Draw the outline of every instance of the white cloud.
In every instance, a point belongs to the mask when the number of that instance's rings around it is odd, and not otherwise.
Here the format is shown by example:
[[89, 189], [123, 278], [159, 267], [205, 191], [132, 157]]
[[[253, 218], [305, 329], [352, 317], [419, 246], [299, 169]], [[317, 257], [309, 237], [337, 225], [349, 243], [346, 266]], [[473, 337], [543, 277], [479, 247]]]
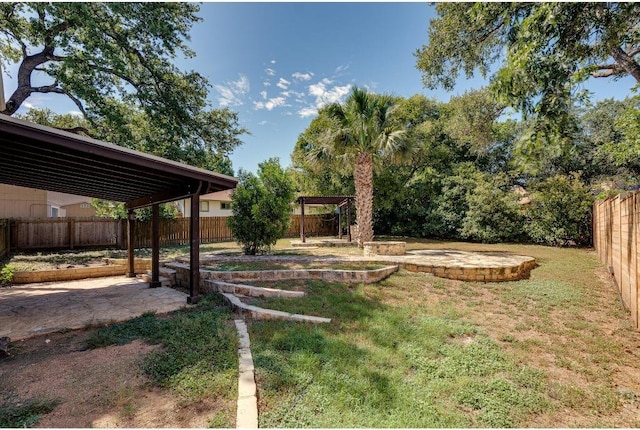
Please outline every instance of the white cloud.
[[258, 124], [262, 126], [267, 124], [269, 122], [265, 120], [263, 120], [258, 123]]
[[307, 81], [311, 79], [314, 74], [312, 72], [304, 73], [298, 72], [296, 72], [292, 74], [292, 78], [297, 81]]
[[302, 118], [306, 118], [317, 114], [317, 109], [314, 107], [304, 107], [298, 111], [299, 116]]
[[267, 92], [265, 91], [263, 91], [259, 94], [261, 95], [263, 99], [267, 99]]
[[286, 90], [291, 83], [291, 82], [281, 77], [276, 85], [276, 86], [284, 90]]
[[351, 88], [350, 84], [342, 86], [337, 85], [331, 86], [334, 81], [324, 78], [322, 80], [308, 87], [308, 94], [315, 97], [315, 101], [314, 106], [308, 106], [303, 108], [298, 111], [298, 115], [303, 118], [315, 115], [320, 108], [332, 103], [340, 103], [349, 92]]
[[283, 97], [276, 97], [272, 98], [265, 102], [253, 102], [255, 110], [267, 109], [266, 110], [270, 111], [277, 107], [281, 106], [285, 106], [287, 100]]
[[263, 84], [263, 86], [267, 87], [272, 85], [271, 84], [269, 81], [264, 81]]
[[276, 60], [271, 60], [270, 63], [272, 64], [276, 64]]
[[223, 107], [228, 106], [239, 106], [243, 104], [243, 96], [249, 92], [250, 86], [248, 78], [244, 75], [240, 74], [239, 80], [227, 82], [223, 85], [219, 84], [214, 85], [214, 87], [219, 94], [218, 100], [220, 105]]
[[35, 107], [34, 104], [31, 103], [27, 101], [24, 101], [21, 106], [27, 109], [33, 109]]
[[265, 73], [270, 76], [275, 76], [276, 72], [274, 69], [268, 68], [266, 70], [265, 68]]
[[351, 65], [341, 65], [336, 68], [334, 73], [340, 73], [347, 70], [350, 66]]
[[72, 111], [68, 111], [67, 114], [78, 117], [83, 117], [83, 113], [78, 110], [70, 110]]
[[334, 86], [330, 88], [327, 87], [327, 80], [329, 84], [330, 82], [327, 78], [322, 81], [309, 86], [309, 94], [316, 97], [316, 107], [320, 108], [328, 104], [340, 102], [345, 95], [349, 92], [351, 85], [349, 84], [342, 86]]

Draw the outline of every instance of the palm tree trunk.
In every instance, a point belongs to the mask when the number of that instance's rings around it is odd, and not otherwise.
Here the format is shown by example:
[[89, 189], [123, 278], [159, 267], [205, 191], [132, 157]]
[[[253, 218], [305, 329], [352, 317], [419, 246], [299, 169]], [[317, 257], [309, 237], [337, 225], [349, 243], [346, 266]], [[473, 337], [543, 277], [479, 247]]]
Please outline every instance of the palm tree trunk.
[[354, 180], [356, 195], [355, 199], [356, 203], [356, 210], [357, 234], [356, 238], [358, 247], [363, 248], [365, 242], [373, 240], [373, 222], [372, 218], [373, 196], [373, 159], [371, 154], [365, 152], [357, 155], [355, 162], [354, 175]]

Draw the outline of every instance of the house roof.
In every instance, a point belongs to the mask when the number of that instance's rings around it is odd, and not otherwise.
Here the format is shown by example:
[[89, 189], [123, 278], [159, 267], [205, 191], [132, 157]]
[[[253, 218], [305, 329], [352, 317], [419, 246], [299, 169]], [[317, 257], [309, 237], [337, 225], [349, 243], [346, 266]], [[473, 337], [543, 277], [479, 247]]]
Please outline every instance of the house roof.
[[228, 190], [217, 191], [219, 192], [210, 193], [205, 195], [201, 195], [200, 199], [202, 200], [219, 201], [224, 201], [224, 202], [233, 200], [232, 199], [232, 195], [235, 190], [236, 189], [226, 189]]
[[142, 207], [187, 197], [197, 193], [206, 194], [236, 187], [237, 179], [101, 141], [10, 117], [0, 114], [0, 183], [60, 192], [122, 202], [129, 208]]
[[63, 193], [52, 191], [47, 191], [47, 201], [52, 204], [59, 206], [66, 206], [71, 205], [88, 202], [90, 203], [92, 199], [91, 197], [73, 195], [71, 194]]

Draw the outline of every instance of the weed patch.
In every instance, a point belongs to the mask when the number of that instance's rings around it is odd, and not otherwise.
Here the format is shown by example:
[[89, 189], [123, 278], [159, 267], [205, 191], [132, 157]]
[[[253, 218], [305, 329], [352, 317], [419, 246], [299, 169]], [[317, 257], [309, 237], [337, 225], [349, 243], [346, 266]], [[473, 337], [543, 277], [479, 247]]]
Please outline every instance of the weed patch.
[[0, 428], [27, 428], [36, 425], [42, 415], [51, 412], [57, 404], [56, 400], [34, 399], [18, 404], [8, 403], [0, 403]]

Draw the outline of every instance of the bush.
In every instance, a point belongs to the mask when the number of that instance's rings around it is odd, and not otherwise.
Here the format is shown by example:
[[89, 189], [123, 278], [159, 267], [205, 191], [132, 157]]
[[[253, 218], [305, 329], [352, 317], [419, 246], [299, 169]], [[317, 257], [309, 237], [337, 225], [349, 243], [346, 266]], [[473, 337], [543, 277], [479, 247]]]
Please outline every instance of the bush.
[[594, 198], [587, 187], [583, 184], [578, 174], [572, 174], [571, 176], [557, 175], [546, 179], [536, 186], [532, 195], [532, 202], [527, 212], [529, 220], [528, 227], [528, 233], [534, 242], [556, 246], [573, 244], [580, 245], [588, 245], [591, 240], [591, 217]]
[[228, 224], [236, 241], [241, 244], [246, 255], [253, 255], [266, 252], [275, 244], [278, 239], [284, 236], [289, 227], [291, 206], [294, 196], [293, 183], [280, 166], [278, 158], [273, 158], [259, 164], [258, 177], [249, 172], [241, 172], [238, 185], [232, 197], [232, 208], [233, 216], [229, 218]]
[[4, 287], [11, 286], [12, 284], [14, 274], [15, 270], [14, 266], [10, 265], [5, 265], [0, 271], [0, 287]]
[[465, 218], [462, 222], [461, 236], [466, 239], [484, 242], [498, 242], [519, 240], [523, 238], [524, 220], [520, 210], [519, 195], [513, 191], [505, 176], [499, 175], [492, 177], [484, 174], [477, 182], [475, 188], [467, 194], [467, 203], [468, 207]]

